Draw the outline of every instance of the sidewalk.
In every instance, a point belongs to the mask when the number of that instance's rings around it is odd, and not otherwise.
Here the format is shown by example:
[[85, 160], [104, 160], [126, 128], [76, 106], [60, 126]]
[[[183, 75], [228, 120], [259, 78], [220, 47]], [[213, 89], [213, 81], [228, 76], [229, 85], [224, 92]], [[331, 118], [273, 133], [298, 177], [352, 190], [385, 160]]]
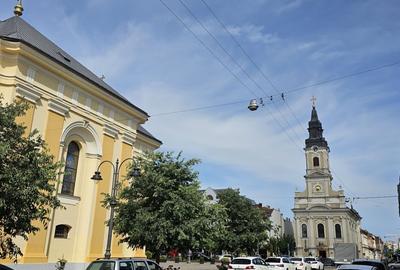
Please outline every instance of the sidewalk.
[[165, 268], [171, 265], [175, 268], [181, 267], [180, 268], [180, 270], [217, 270], [217, 265], [220, 263], [212, 264], [208, 263], [210, 262], [206, 262], [203, 264], [198, 263], [194, 262], [190, 263], [183, 262], [179, 263], [174, 263], [173, 261], [169, 261], [165, 263], [160, 263], [161, 268]]

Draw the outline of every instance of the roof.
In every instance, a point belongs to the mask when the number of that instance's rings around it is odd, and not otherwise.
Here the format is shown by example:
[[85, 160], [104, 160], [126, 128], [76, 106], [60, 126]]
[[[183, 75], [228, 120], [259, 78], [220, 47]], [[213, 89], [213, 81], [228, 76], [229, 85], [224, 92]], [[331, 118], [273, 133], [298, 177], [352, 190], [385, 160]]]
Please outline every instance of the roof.
[[117, 98], [126, 104], [144, 114], [148, 117], [149, 115], [143, 110], [133, 104], [125, 98], [118, 92], [110, 86], [88, 69], [46, 37], [20, 17], [19, 16], [15, 16], [0, 22], [0, 38], [4, 40], [15, 41], [21, 42], [36, 50], [84, 79], [89, 81], [96, 86], [102, 89], [109, 94]]
[[143, 127], [140, 125], [139, 125], [137, 130], [138, 132], [139, 133], [143, 135], [160, 143], [161, 145], [162, 143], [163, 142], [152, 135], [152, 134]]

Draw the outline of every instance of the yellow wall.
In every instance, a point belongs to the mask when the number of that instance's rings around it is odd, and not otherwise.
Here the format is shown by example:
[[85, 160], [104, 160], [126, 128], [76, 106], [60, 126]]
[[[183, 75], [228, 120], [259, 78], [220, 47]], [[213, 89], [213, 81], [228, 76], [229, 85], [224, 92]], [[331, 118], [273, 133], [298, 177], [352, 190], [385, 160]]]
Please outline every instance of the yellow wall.
[[[109, 164], [105, 164], [101, 168], [101, 174], [103, 178], [97, 185], [97, 189], [95, 211], [94, 215], [92, 235], [88, 261], [93, 260], [100, 257], [103, 257], [105, 249], [105, 242], [106, 242], [104, 237], [105, 233], [105, 222], [107, 217], [106, 213], [108, 212], [106, 210], [101, 204], [105, 196], [101, 193], [109, 193], [111, 186], [112, 172], [112, 168]], [[103, 155], [102, 160], [113, 160], [114, 138], [104, 134], [103, 141]]]
[[[33, 120], [35, 109], [35, 105], [32, 103], [28, 101], [25, 101], [28, 103], [29, 107], [23, 116], [17, 117], [16, 122], [19, 124], [21, 124], [26, 127], [24, 134], [24, 136], [28, 136], [30, 134], [32, 127]], [[17, 101], [21, 101], [21, 99], [17, 97]]]
[[[26, 246], [23, 259], [23, 263], [35, 263], [46, 262], [47, 260], [45, 253], [47, 231], [41, 223], [35, 220], [35, 225], [39, 227], [40, 231], [35, 234], [29, 236], [29, 240]], [[64, 117], [60, 115], [53, 112], [49, 111], [48, 116], [47, 129], [46, 127], [45, 138], [50, 152], [57, 160], [59, 152], [59, 147], [61, 134], [64, 122]]]

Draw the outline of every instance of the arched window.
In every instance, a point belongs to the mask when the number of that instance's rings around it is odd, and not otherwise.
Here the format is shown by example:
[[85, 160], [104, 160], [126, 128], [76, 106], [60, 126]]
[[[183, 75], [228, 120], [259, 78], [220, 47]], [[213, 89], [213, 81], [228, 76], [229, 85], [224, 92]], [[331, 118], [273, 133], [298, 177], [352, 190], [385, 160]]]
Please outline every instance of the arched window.
[[319, 162], [319, 158], [318, 157], [314, 157], [313, 160], [313, 166], [315, 167], [319, 167], [320, 166]]
[[68, 147], [68, 148], [65, 167], [63, 180], [61, 193], [63, 194], [74, 195], [74, 190], [76, 178], [78, 164], [79, 154], [79, 147], [77, 143], [73, 142], [71, 142]]
[[307, 238], [308, 237], [307, 234], [307, 225], [306, 224], [302, 224], [302, 228], [301, 226], [302, 230], [302, 238]]
[[208, 195], [206, 196], [207, 200], [213, 201], [214, 199], [212, 195]]
[[318, 238], [325, 238], [324, 227], [324, 225], [322, 224], [318, 224], [317, 227], [318, 234]]
[[335, 227], [335, 235], [337, 239], [338, 239], [342, 238], [341, 227], [341, 225], [340, 224], [336, 224]]
[[57, 238], [62, 238], [66, 239], [68, 238], [68, 234], [71, 228], [71, 227], [67, 225], [61, 224], [56, 226], [55, 231], [54, 237]]

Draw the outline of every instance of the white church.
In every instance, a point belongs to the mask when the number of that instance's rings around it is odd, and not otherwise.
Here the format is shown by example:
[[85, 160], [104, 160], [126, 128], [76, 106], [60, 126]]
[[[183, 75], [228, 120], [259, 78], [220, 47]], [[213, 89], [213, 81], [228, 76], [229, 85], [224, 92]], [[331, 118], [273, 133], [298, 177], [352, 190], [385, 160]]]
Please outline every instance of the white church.
[[327, 142], [323, 136], [323, 130], [314, 103], [308, 129], [309, 137], [305, 142], [306, 173], [305, 178], [305, 190], [302, 192], [295, 192], [293, 214], [294, 212], [294, 221], [293, 225], [296, 244], [296, 252], [297, 256], [315, 256], [335, 258], [335, 249], [338, 254], [337, 247], [346, 244], [353, 246], [356, 254], [360, 252], [361, 239], [360, 238], [360, 225], [361, 217], [353, 208], [346, 205], [344, 190], [334, 190], [332, 187], [332, 176], [329, 164], [329, 156], [330, 150]]

